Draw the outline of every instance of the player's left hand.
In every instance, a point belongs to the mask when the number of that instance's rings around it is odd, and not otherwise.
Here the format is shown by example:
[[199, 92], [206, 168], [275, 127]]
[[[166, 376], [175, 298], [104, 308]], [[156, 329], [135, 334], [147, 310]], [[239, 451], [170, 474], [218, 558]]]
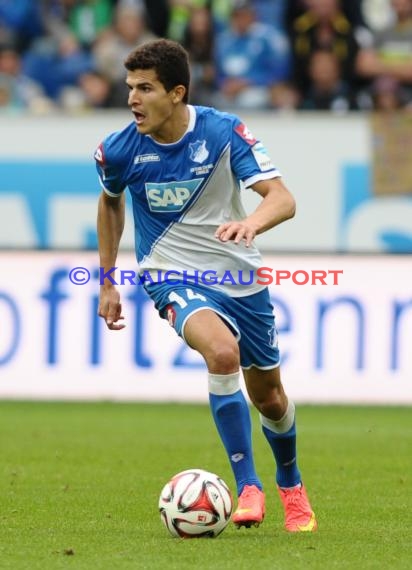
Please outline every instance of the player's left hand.
[[246, 248], [250, 246], [257, 233], [256, 228], [250, 223], [244, 220], [242, 221], [232, 221], [221, 224], [215, 232], [215, 237], [222, 242], [233, 241], [237, 244], [244, 240]]

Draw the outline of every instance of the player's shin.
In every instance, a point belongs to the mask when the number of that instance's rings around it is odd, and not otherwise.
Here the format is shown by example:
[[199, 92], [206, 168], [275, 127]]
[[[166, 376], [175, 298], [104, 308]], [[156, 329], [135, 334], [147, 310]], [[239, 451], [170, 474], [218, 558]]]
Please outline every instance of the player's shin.
[[292, 487], [298, 485], [301, 481], [301, 476], [297, 465], [296, 448], [295, 405], [289, 400], [286, 412], [282, 418], [278, 421], [272, 420], [260, 415], [262, 430], [273, 452], [276, 462], [276, 481], [279, 487], [286, 488]]
[[236, 482], [238, 495], [242, 492], [245, 485], [256, 485], [260, 490], [262, 486], [256, 473], [253, 458], [251, 438], [251, 421], [248, 405], [239, 385], [240, 372], [224, 375], [208, 374], [209, 399], [211, 409], [216, 426], [229, 458]]

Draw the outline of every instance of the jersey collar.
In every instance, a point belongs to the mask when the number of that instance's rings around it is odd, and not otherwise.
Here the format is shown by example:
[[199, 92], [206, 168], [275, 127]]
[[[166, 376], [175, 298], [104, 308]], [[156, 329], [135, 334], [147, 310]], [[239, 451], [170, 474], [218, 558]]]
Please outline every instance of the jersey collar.
[[188, 125], [186, 130], [180, 139], [174, 142], [170, 143], [161, 143], [152, 138], [151, 135], [146, 135], [157, 145], [164, 147], [168, 147], [172, 146], [177, 145], [183, 140], [186, 135], [194, 130], [196, 122], [196, 111], [194, 106], [188, 104], [187, 106], [189, 113], [189, 120]]

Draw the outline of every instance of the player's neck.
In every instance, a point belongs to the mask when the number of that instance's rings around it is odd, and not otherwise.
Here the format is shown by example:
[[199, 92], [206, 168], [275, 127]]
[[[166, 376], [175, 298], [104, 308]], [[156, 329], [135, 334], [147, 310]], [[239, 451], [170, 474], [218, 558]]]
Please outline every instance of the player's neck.
[[171, 116], [162, 126], [157, 132], [153, 132], [151, 135], [154, 140], [162, 144], [171, 144], [180, 140], [186, 132], [188, 128], [190, 120], [190, 113], [187, 104], [181, 103], [175, 110]]

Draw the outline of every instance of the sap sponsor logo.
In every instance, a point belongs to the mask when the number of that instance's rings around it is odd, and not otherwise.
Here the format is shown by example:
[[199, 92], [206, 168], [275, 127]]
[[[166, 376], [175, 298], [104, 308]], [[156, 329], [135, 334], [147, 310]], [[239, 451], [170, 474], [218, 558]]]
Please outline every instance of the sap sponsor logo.
[[261, 171], [266, 172], [264, 171], [274, 170], [275, 168], [270, 158], [266, 149], [261, 142], [257, 142], [252, 148], [253, 155]]
[[246, 125], [242, 123], [237, 126], [234, 129], [237, 134], [249, 144], [252, 146], [256, 144], [257, 140], [254, 136], [249, 130], [246, 126]]
[[204, 140], [200, 141], [198, 140], [193, 143], [189, 143], [190, 155], [190, 159], [195, 162], [199, 163], [203, 163], [209, 157], [209, 152], [206, 147], [206, 141]]
[[155, 162], [160, 161], [160, 159], [159, 155], [155, 154], [146, 154], [142, 155], [139, 155], [135, 156], [134, 160], [134, 164], [138, 164], [150, 162]]
[[185, 206], [201, 185], [203, 178], [176, 182], [158, 183], [145, 183], [146, 194], [150, 210], [153, 212], [164, 213], [178, 212], [182, 211]]
[[398, 194], [374, 195], [373, 190], [372, 174], [368, 165], [346, 164], [343, 170], [343, 194], [341, 218], [338, 228], [341, 239], [340, 247], [344, 251], [382, 252], [391, 253], [412, 253], [412, 198], [409, 194], [403, 195]]

